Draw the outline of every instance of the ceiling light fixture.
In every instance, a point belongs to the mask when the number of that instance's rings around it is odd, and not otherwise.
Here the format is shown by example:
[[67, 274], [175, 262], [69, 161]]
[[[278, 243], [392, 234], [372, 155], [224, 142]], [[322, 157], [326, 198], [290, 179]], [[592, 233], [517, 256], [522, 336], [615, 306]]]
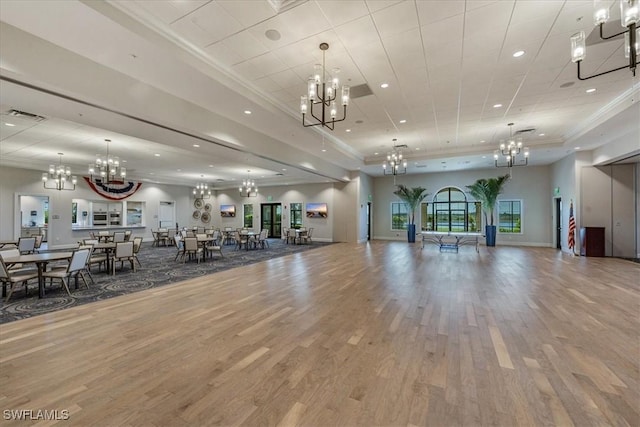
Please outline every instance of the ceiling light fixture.
[[111, 156], [109, 151], [111, 139], [105, 139], [107, 146], [106, 157], [96, 153], [96, 159], [94, 164], [89, 164], [88, 171], [91, 181], [95, 183], [99, 182], [105, 184], [115, 181], [122, 181], [126, 176], [126, 168], [120, 166], [120, 161], [118, 156]]
[[588, 93], [592, 93], [596, 91], [596, 89], [595, 88], [592, 88], [588, 89], [584, 92]]
[[[507, 143], [501, 141], [499, 149], [494, 151], [494, 159], [496, 167], [506, 167], [511, 168], [515, 166], [525, 166], [528, 164], [529, 152], [529, 147], [524, 147], [521, 138], [515, 139], [513, 138], [512, 127], [515, 123], [509, 123], [509, 139]], [[518, 157], [522, 151], [523, 155], [520, 159]], [[503, 158], [501, 163], [500, 154]]]
[[[192, 191], [192, 195], [193, 194], [195, 199], [209, 199], [211, 196], [211, 191], [209, 188], [208, 184], [204, 183], [198, 183]], [[204, 175], [201, 175], [201, 178], [204, 178]]]
[[[42, 174], [43, 187], [47, 189], [66, 190], [70, 191], [75, 190], [77, 182], [77, 176], [71, 176], [71, 171], [69, 166], [63, 165], [61, 160], [64, 153], [57, 153], [59, 157], [59, 165], [49, 165], [49, 171]], [[53, 187], [51, 184], [47, 184], [50, 178], [53, 183]], [[66, 184], [70, 182], [70, 186]]]
[[579, 80], [586, 80], [620, 70], [628, 68], [632, 71], [634, 77], [636, 68], [639, 63], [637, 57], [640, 50], [640, 45], [637, 24], [640, 19], [640, 0], [619, 0], [621, 15], [621, 25], [626, 30], [607, 36], [603, 34], [603, 26], [609, 19], [609, 1], [599, 0], [595, 0], [594, 25], [599, 26], [599, 35], [602, 40], [609, 40], [624, 34], [625, 42], [625, 57], [629, 59], [629, 64], [613, 69], [584, 77], [581, 74], [580, 64], [585, 59], [586, 53], [586, 39], [585, 32], [581, 31], [571, 36], [570, 40], [571, 44], [571, 58], [572, 62], [577, 63], [577, 75]]
[[502, 104], [498, 103], [499, 104], [495, 104], [494, 103], [493, 108], [498, 108], [502, 107]]
[[383, 164], [383, 171], [384, 175], [401, 175], [406, 174], [407, 170], [407, 161], [403, 157], [401, 147], [397, 146], [396, 143], [397, 139], [393, 138], [393, 147], [391, 151], [387, 153], [387, 157]]
[[382, 83], [381, 86], [381, 88], [388, 88], [389, 86], [389, 84], [387, 83]]
[[247, 179], [242, 181], [242, 186], [238, 188], [243, 198], [244, 197], [257, 197], [258, 193], [258, 188], [254, 180], [250, 179], [250, 170], [247, 170]]
[[521, 50], [517, 51], [513, 53], [513, 57], [516, 57], [517, 58], [522, 56], [526, 53], [524, 52], [526, 51]]
[[[339, 87], [339, 80], [337, 76], [339, 72], [338, 68], [333, 68], [333, 76], [326, 76], [325, 63], [325, 53], [329, 47], [328, 43], [321, 43], [319, 47], [322, 51], [322, 64], [316, 64], [314, 70], [314, 75], [308, 79], [308, 94], [300, 97], [300, 110], [302, 114], [302, 123], [304, 127], [317, 126], [322, 126], [334, 131], [335, 122], [345, 121], [350, 89], [348, 85], [343, 85], [341, 91], [341, 103], [343, 107], [343, 115], [341, 119], [336, 119], [337, 113], [336, 99]], [[307, 112], [318, 122], [305, 124], [305, 117]], [[321, 111], [314, 113], [314, 106], [320, 106]], [[327, 79], [324, 77], [328, 77], [329, 84], [327, 84]]]

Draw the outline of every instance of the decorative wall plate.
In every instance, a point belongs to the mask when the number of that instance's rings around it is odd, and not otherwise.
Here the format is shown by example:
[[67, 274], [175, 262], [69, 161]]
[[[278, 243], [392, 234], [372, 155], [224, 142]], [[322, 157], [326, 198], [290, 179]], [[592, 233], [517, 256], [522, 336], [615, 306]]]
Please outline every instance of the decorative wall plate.
[[203, 212], [201, 216], [201, 221], [204, 223], [209, 223], [211, 218], [209, 213], [207, 212]]
[[194, 207], [197, 209], [202, 209], [204, 204], [203, 199], [197, 198], [194, 201]]
[[201, 215], [199, 210], [195, 210], [197, 211], [194, 211], [192, 215], [193, 219], [197, 219], [196, 220], [200, 219], [200, 217]]
[[207, 212], [211, 212], [212, 208], [211, 204], [208, 203], [204, 205], [204, 210]]

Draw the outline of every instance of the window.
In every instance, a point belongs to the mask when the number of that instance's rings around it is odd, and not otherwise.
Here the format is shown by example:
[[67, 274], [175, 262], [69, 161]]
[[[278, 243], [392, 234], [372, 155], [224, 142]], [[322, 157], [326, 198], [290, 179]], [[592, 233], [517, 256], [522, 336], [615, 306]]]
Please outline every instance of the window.
[[290, 203], [290, 227], [297, 229], [302, 227], [302, 211], [303, 203]]
[[243, 207], [244, 214], [243, 218], [243, 224], [244, 228], [249, 228], [249, 229], [253, 228], [253, 205], [251, 204], [244, 204]]
[[409, 217], [408, 208], [406, 204], [401, 202], [391, 202], [391, 226], [392, 230], [406, 230], [407, 228]]
[[126, 225], [131, 226], [139, 226], [143, 225], [143, 214], [144, 202], [138, 202], [130, 201], [126, 203], [127, 214], [126, 219]]
[[521, 227], [522, 205], [521, 200], [501, 200], [497, 202], [498, 206], [498, 229], [500, 233], [522, 233]]
[[447, 187], [438, 192], [431, 203], [421, 203], [421, 227], [422, 231], [458, 232], [478, 232], [481, 226], [481, 204], [478, 202], [468, 202], [465, 193], [454, 187]]

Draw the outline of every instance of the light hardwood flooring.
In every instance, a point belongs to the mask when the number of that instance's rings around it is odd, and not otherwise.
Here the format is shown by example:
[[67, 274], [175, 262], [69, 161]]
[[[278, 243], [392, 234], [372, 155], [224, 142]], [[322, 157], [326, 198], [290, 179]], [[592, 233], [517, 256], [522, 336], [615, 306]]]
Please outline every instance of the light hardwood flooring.
[[[373, 242], [369, 244], [338, 244], [180, 283], [7, 324], [0, 327], [0, 409], [69, 410], [71, 419], [58, 425], [153, 426], [243, 425], [254, 426], [364, 426], [593, 425], [640, 426], [640, 265], [618, 259], [572, 257], [552, 249], [505, 247], [460, 248], [460, 253], [439, 253], [435, 245], [424, 248], [401, 242]], [[30, 424], [0, 420], [8, 425]]]

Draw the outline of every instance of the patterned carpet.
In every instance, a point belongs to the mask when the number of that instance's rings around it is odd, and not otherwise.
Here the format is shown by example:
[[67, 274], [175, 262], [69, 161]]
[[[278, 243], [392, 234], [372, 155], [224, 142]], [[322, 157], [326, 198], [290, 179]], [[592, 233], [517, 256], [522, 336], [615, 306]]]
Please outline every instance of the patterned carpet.
[[94, 285], [90, 284], [88, 290], [79, 279], [79, 289], [74, 289], [73, 282], [70, 286], [72, 297], [68, 295], [58, 281], [46, 286], [46, 296], [42, 299], [38, 298], [37, 283], [30, 284], [28, 295], [25, 295], [24, 286], [16, 286], [8, 305], [3, 297], [0, 309], [0, 324], [51, 312], [75, 306], [165, 285], [221, 271], [328, 245], [329, 243], [315, 242], [309, 245], [286, 244], [278, 239], [269, 239], [269, 248], [253, 250], [235, 250], [233, 245], [223, 246], [223, 259], [217, 254], [198, 264], [195, 260], [184, 262], [174, 260], [176, 253], [176, 247], [153, 247], [149, 244], [144, 243], [138, 255], [142, 266], [136, 265], [137, 271], [133, 272], [127, 262], [121, 270], [118, 262], [115, 277], [93, 269]]

